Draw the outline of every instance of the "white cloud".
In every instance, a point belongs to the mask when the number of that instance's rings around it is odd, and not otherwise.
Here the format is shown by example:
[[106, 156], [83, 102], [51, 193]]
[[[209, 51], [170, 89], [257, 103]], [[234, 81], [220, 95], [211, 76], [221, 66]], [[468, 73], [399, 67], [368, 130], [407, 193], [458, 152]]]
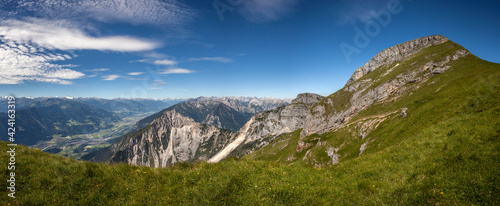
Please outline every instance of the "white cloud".
[[200, 58], [189, 58], [188, 61], [211, 61], [224, 63], [228, 63], [232, 62], [232, 59], [223, 57], [202, 57]]
[[171, 60], [166, 59], [162, 60], [157, 60], [153, 62], [156, 65], [176, 65], [177, 63], [178, 62]]
[[70, 28], [52, 24], [46, 21], [33, 19], [30, 21], [7, 20], [0, 22], [0, 36], [3, 36], [2, 39], [19, 43], [31, 43], [47, 49], [72, 50], [80, 50], [87, 49], [89, 50], [114, 51], [128, 52], [133, 51], [145, 51], [154, 49], [159, 47], [159, 43], [126, 36], [92, 37], [80, 30], [75, 28]]
[[8, 18], [15, 17], [28, 13], [36, 17], [56, 19], [71, 19], [75, 20], [88, 19], [92, 19], [103, 22], [122, 22], [136, 24], [165, 25], [170, 26], [176, 26], [191, 21], [196, 15], [195, 11], [183, 3], [176, 0], [80, 0], [18, 0], [10, 3], [4, 10], [0, 4], [0, 13]]
[[0, 64], [0, 84], [20, 84], [26, 81], [35, 81], [59, 84], [72, 84], [71, 80], [81, 78], [85, 76], [85, 74], [68, 68], [74, 67], [74, 65], [60, 65], [52, 63], [53, 62], [71, 59], [72, 58], [68, 55], [52, 52], [48, 52], [43, 49], [36, 48], [28, 44], [23, 45], [11, 41], [5, 43], [4, 37], [0, 37]]
[[141, 59], [137, 60], [129, 61], [131, 63], [139, 62], [143, 63], [147, 63], [150, 61], [147, 59]]
[[244, 18], [249, 21], [257, 23], [273, 22], [288, 16], [289, 14], [293, 12], [295, 6], [298, 4], [299, 0], [244, 0], [239, 10], [239, 11]]
[[120, 75], [112, 74], [113, 75], [109, 75], [103, 76], [103, 80], [110, 81], [116, 80], [117, 79], [122, 77]]
[[192, 73], [196, 72], [191, 70], [180, 68], [169, 68], [171, 69], [166, 69], [158, 73], [163, 74], [185, 74]]
[[127, 75], [135, 76], [140, 75], [145, 73], [143, 72], [131, 72], [126, 74], [129, 74]]
[[99, 72], [108, 71], [111, 69], [107, 68], [96, 68], [98, 69], [84, 70], [86, 71], [95, 72]]

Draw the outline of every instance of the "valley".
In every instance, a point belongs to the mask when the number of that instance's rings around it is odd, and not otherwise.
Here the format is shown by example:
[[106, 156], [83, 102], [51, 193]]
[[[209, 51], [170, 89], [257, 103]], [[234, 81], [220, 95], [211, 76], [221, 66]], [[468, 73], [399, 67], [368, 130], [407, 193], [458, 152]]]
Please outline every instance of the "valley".
[[60, 135], [54, 135], [51, 140], [45, 141], [40, 141], [31, 147], [40, 149], [43, 151], [77, 159], [97, 149], [110, 146], [118, 138], [131, 131], [134, 125], [140, 120], [152, 114], [152, 112], [148, 113], [138, 114], [124, 118], [114, 123], [111, 128], [99, 130], [98, 132], [87, 134], [83, 134], [68, 136], [64, 137]]

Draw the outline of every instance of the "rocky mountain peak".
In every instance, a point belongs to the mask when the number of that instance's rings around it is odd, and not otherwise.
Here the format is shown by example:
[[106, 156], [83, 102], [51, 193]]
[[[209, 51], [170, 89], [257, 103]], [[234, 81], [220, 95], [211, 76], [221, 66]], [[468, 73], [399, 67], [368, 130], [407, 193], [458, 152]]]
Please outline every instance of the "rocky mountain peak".
[[312, 104], [316, 103], [320, 101], [325, 97], [317, 94], [311, 93], [300, 93], [302, 94], [298, 94], [296, 98], [293, 101], [292, 99], [292, 104], [300, 103], [307, 104]]
[[174, 110], [165, 111], [162, 115], [151, 122], [151, 124], [168, 126], [169, 128], [176, 127], [182, 127], [182, 126], [194, 123], [196, 122], [191, 118], [183, 116], [174, 109]]
[[381, 66], [385, 65], [389, 65], [395, 62], [403, 61], [405, 59], [415, 54], [421, 50], [430, 46], [435, 45], [441, 44], [448, 41], [449, 39], [441, 35], [434, 35], [416, 39], [399, 44], [386, 49], [377, 54], [365, 64], [357, 69], [345, 85], [349, 85], [358, 79]]

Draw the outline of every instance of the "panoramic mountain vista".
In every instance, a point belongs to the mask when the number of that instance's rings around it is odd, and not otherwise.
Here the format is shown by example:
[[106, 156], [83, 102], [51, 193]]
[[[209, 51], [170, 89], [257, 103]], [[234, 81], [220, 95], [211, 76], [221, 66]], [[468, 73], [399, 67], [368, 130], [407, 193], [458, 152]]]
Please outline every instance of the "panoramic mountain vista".
[[500, 1], [404, 0], [342, 0], [320, 1], [294, 0], [220, 0], [204, 1], [158, 0], [0, 0], [0, 151], [0, 205], [253, 205], [401, 205], [500, 205], [500, 27]]
[[[90, 159], [111, 162], [123, 162], [136, 165], [165, 166], [175, 162], [191, 162], [197, 160], [207, 160], [214, 163], [229, 157], [241, 157], [254, 160], [269, 160], [287, 163], [299, 162], [317, 167], [337, 164], [341, 161], [359, 157], [365, 150], [382, 149], [392, 145], [386, 143], [381, 146], [380, 134], [387, 136], [399, 130], [393, 129], [389, 132], [379, 133], [388, 129], [385, 125], [405, 125], [412, 116], [422, 113], [426, 114], [439, 108], [424, 107], [419, 104], [429, 101], [431, 97], [447, 91], [448, 86], [452, 91], [455, 85], [453, 81], [469, 68], [465, 68], [475, 60], [478, 65], [482, 61], [461, 46], [440, 35], [435, 35], [414, 40], [386, 49], [378, 54], [363, 66], [357, 69], [343, 89], [327, 97], [308, 93], [300, 94], [289, 105], [256, 114], [236, 133], [227, 132], [213, 137], [203, 137], [191, 134], [200, 140], [176, 137], [176, 129], [156, 124], [157, 118], [148, 127], [165, 128], [151, 137], [149, 132], [142, 131], [142, 135], [148, 136], [149, 141], [168, 142], [173, 139], [179, 142], [164, 145], [149, 143], [147, 150], [139, 138], [132, 140], [139, 133], [126, 135], [109, 150], [104, 158], [99, 158], [99, 154], [92, 154]], [[219, 113], [223, 104], [226, 112], [233, 111], [221, 102], [212, 113], [198, 112], [213, 106], [212, 102], [188, 101], [166, 109], [174, 112], [176, 108], [184, 108], [183, 112], [205, 122], [209, 119], [214, 120], [213, 113]], [[198, 151], [198, 143], [211, 141], [209, 153], [204, 149]], [[414, 121], [410, 124], [422, 124], [428, 117], [419, 117], [417, 122]], [[391, 136], [383, 138], [398, 142], [401, 137]], [[179, 128], [190, 128], [193, 122], [178, 125]], [[175, 149], [183, 144], [190, 144], [189, 149]], [[171, 158], [176, 155], [184, 156], [187, 150], [189, 158]], [[220, 128], [220, 122], [211, 121], [212, 125]], [[165, 152], [172, 144], [176, 145], [169, 152]], [[175, 119], [167, 119], [166, 121], [180, 121]], [[123, 151], [129, 151], [126, 155], [122, 155]], [[158, 164], [166, 160], [168, 164]], [[446, 93], [450, 99], [455, 97]], [[438, 102], [445, 99], [436, 98]], [[399, 126], [404, 129], [410, 126]], [[181, 119], [186, 117], [178, 115]]]
[[[91, 204], [103, 201], [128, 202], [131, 193], [145, 201], [153, 200], [166, 204], [177, 204], [194, 197], [193, 204], [222, 203], [228, 198], [237, 203], [256, 203], [304, 204], [312, 202], [320, 204], [335, 202], [369, 204], [452, 204], [459, 200], [461, 204], [483, 204], [494, 205], [500, 202], [499, 198], [493, 194], [499, 191], [500, 138], [500, 65], [479, 59], [464, 48], [442, 36], [437, 35], [422, 38], [394, 46], [378, 54], [364, 66], [358, 69], [342, 89], [326, 97], [309, 93], [300, 94], [290, 104], [256, 114], [236, 133], [198, 122], [175, 111], [183, 104], [164, 111], [144, 128], [122, 137], [109, 148], [90, 154], [89, 159], [114, 163], [124, 162], [130, 165], [88, 163], [50, 155], [22, 147], [23, 155], [19, 162], [32, 161], [20, 174], [29, 179], [21, 179], [21, 184], [27, 185], [34, 190], [20, 189], [29, 198], [21, 201], [26, 204], [35, 202], [54, 203], [54, 193], [44, 192], [47, 186], [63, 193], [67, 202], [86, 202]], [[94, 198], [78, 197], [61, 192], [76, 185], [80, 184], [77, 194], [90, 195]], [[54, 168], [59, 168], [64, 182], [45, 179]], [[205, 116], [232, 111], [225, 104], [216, 104], [215, 110]], [[157, 189], [146, 192], [134, 186], [141, 182]], [[163, 167], [182, 162], [199, 162], [195, 164], [177, 164], [173, 167], [154, 169], [150, 167]], [[221, 161], [229, 157], [243, 157], [238, 160]], [[162, 198], [165, 191], [176, 195]], [[6, 153], [1, 155], [2, 160], [9, 158]], [[49, 166], [37, 166], [46, 161]], [[42, 185], [36, 185], [41, 181], [47, 181]], [[256, 196], [265, 197], [261, 199], [251, 198]]]

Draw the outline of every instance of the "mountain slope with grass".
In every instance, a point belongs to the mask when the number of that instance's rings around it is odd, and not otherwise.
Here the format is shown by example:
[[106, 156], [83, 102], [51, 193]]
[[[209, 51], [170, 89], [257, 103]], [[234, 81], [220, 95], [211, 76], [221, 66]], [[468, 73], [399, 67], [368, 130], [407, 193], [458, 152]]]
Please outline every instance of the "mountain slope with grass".
[[[310, 103], [305, 112], [295, 117], [289, 112], [286, 119], [302, 118], [302, 127], [278, 135], [265, 146], [241, 158], [231, 158], [214, 164], [199, 162], [191, 164], [178, 163], [166, 168], [156, 168], [119, 164], [90, 163], [49, 154], [22, 146], [16, 148], [16, 199], [1, 198], [0, 203], [15, 205], [51, 205], [63, 203], [69, 205], [126, 205], [145, 204], [168, 205], [500, 205], [500, 64], [485, 61], [471, 54], [463, 47], [442, 37], [435, 37], [444, 40], [422, 47], [391, 63], [387, 62], [357, 77], [331, 96], [301, 103]], [[284, 118], [275, 118], [284, 107], [272, 111], [255, 115], [246, 125], [253, 125], [254, 121], [263, 122], [271, 128], [280, 129], [269, 124], [281, 125]], [[6, 167], [0, 167], [0, 178], [8, 179], [9, 172]], [[0, 156], [0, 162], [8, 162], [9, 156], [4, 151]], [[245, 143], [246, 137], [241, 131], [230, 136], [232, 140], [241, 135]], [[1, 141], [0, 150], [8, 151], [7, 143]], [[0, 185], [6, 189], [8, 182], [3, 181]]]
[[340, 90], [313, 106], [305, 127], [318, 128], [321, 124], [330, 126], [311, 134], [303, 129], [279, 137], [271, 144], [256, 152], [245, 157], [246, 159], [275, 161], [287, 164], [306, 164], [320, 167], [359, 158], [371, 154], [383, 153], [403, 147], [414, 150], [420, 145], [421, 149], [421, 161], [430, 161], [444, 153], [453, 153], [457, 161], [475, 160], [480, 157], [490, 159], [498, 148], [494, 146], [498, 141], [500, 122], [500, 64], [484, 61], [473, 55], [459, 45], [450, 41], [431, 46], [416, 53], [405, 60], [382, 66], [350, 83]]

